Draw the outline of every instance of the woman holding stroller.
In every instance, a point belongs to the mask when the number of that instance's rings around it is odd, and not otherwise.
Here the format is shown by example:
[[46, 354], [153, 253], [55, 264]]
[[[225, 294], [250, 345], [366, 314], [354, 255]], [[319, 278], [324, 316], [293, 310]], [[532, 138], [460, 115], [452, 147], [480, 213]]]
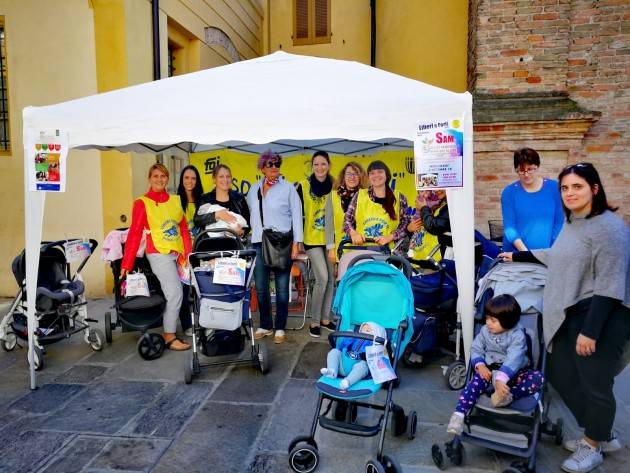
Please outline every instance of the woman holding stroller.
[[[191, 239], [192, 240], [200, 230], [194, 223], [194, 218], [203, 193], [203, 189], [199, 173], [195, 166], [187, 165], [181, 171], [179, 183], [177, 191], [188, 227]], [[190, 285], [182, 283], [183, 298], [179, 313], [179, 317], [182, 329], [186, 336], [192, 336], [192, 322], [188, 302]]]
[[359, 190], [367, 187], [367, 175], [363, 167], [358, 163], [353, 161], [346, 164], [340, 172], [326, 203], [325, 216], [326, 247], [328, 251], [328, 259], [334, 264], [337, 260], [337, 249], [342, 240], [346, 237], [343, 227], [346, 212], [353, 198]]
[[548, 267], [547, 282], [544, 293], [544, 335], [550, 354], [548, 361], [548, 377], [584, 431], [583, 439], [564, 441], [564, 447], [573, 453], [561, 466], [566, 472], [589, 472], [604, 462], [602, 454], [620, 449], [621, 445], [612, 429], [615, 416], [616, 404], [613, 392], [614, 379], [627, 363], [626, 350], [630, 336], [630, 231], [624, 221], [613, 213], [617, 209], [609, 205], [597, 170], [591, 163], [579, 163], [565, 167], [558, 177], [566, 222], [553, 246], [549, 249], [500, 254], [507, 261], [539, 261]]
[[330, 319], [330, 313], [334, 288], [334, 263], [328, 260], [326, 252], [325, 217], [325, 207], [333, 185], [333, 178], [329, 175], [330, 165], [329, 154], [324, 151], [316, 151], [311, 158], [312, 173], [309, 177], [298, 184], [297, 191], [302, 201], [304, 218], [304, 247], [309, 258], [315, 279], [311, 308], [311, 315], [314, 319], [309, 328], [309, 335], [316, 338], [321, 337], [321, 327], [331, 331], [335, 331], [335, 325]]
[[[256, 264], [254, 270], [255, 283], [260, 315], [260, 326], [254, 335], [257, 340], [274, 334], [274, 343], [279, 344], [286, 340], [285, 329], [288, 315], [290, 263], [286, 269], [271, 269], [264, 264], [262, 244], [263, 236], [263, 228], [285, 233], [292, 232], [293, 241], [291, 251], [291, 258], [295, 259], [299, 252], [299, 245], [303, 240], [303, 229], [302, 208], [299, 196], [293, 185], [280, 176], [280, 168], [283, 160], [280, 155], [269, 150], [260, 155], [257, 168], [263, 173], [263, 178], [252, 186], [247, 196], [247, 202], [251, 215], [250, 224], [252, 228], [252, 242], [256, 252]], [[269, 286], [271, 270], [274, 272], [276, 295], [276, 317], [274, 325], [272, 318]]]
[[178, 196], [168, 194], [166, 190], [170, 173], [164, 165], [157, 163], [150, 167], [148, 177], [150, 188], [147, 193], [134, 202], [131, 225], [129, 231], [121, 268], [120, 279], [124, 278], [133, 268], [136, 254], [144, 232], [146, 232], [146, 255], [152, 270], [159, 281], [167, 302], [163, 315], [164, 337], [167, 348], [178, 351], [191, 349], [189, 344], [176, 338], [177, 319], [182, 303], [182, 286], [178, 272], [178, 266], [184, 268], [187, 264], [187, 256], [191, 250], [191, 240], [187, 222]]
[[356, 193], [348, 207], [344, 222], [344, 230], [356, 246], [365, 243], [366, 238], [373, 238], [376, 243], [381, 246], [389, 245], [405, 236], [408, 222], [406, 197], [398, 191], [392, 191], [389, 185], [391, 178], [391, 172], [384, 162], [378, 160], [371, 162], [367, 169], [369, 185], [368, 189], [362, 189]]

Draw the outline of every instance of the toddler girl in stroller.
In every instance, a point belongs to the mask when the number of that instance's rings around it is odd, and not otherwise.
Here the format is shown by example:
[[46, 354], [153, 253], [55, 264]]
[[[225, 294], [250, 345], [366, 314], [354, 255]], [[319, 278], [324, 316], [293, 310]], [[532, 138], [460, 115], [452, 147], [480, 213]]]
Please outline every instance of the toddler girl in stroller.
[[448, 424], [447, 431], [455, 435], [460, 435], [463, 431], [465, 415], [470, 411], [481, 395], [493, 384], [494, 392], [491, 397], [491, 404], [495, 407], [503, 407], [509, 405], [513, 400], [534, 394], [542, 388], [544, 381], [542, 373], [529, 368], [528, 344], [524, 328], [518, 324], [522, 310], [514, 296], [503, 294], [490, 299], [485, 305], [486, 322], [474, 340], [471, 349], [471, 364], [476, 372], [462, 392], [455, 410]]
[[[322, 375], [332, 378], [337, 378], [340, 373], [344, 377], [339, 384], [340, 389], [345, 391], [351, 386], [367, 376], [369, 371], [365, 356], [366, 347], [372, 345], [373, 342], [367, 340], [342, 337], [336, 341], [336, 347], [331, 349], [327, 356], [327, 366], [321, 369]], [[386, 340], [387, 334], [385, 329], [381, 326], [372, 322], [366, 322], [361, 324], [358, 332], [373, 335], [375, 339], [378, 337]], [[349, 363], [345, 361], [348, 357], [351, 361]], [[344, 352], [347, 357], [343, 357]]]

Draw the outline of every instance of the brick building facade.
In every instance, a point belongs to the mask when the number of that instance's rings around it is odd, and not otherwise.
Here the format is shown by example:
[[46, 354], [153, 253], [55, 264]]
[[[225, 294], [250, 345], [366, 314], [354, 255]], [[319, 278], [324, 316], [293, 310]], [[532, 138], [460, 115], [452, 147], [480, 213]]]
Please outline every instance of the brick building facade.
[[620, 207], [620, 212], [630, 223], [630, 157], [627, 153], [630, 143], [630, 2], [625, 0], [470, 0], [468, 89], [474, 94], [475, 132], [475, 154], [477, 227], [485, 231], [488, 219], [500, 217], [500, 192], [505, 185], [517, 178], [512, 166], [512, 153], [517, 147], [530, 146], [539, 151], [542, 161], [541, 172], [554, 178], [565, 164], [581, 161], [593, 162], [600, 172], [610, 201]]

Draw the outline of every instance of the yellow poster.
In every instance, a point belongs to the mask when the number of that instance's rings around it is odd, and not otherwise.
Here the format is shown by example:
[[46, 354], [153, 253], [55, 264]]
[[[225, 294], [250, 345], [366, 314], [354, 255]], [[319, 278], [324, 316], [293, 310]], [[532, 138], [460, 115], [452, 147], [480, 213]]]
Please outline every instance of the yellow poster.
[[[190, 154], [190, 163], [198, 169], [201, 176], [204, 192], [209, 192], [215, 187], [212, 178], [213, 169], [220, 163], [226, 165], [231, 168], [233, 179], [233, 189], [246, 194], [253, 183], [262, 178], [262, 174], [257, 168], [258, 155], [229, 149], [221, 149]], [[390, 169], [392, 176], [390, 184], [393, 190], [398, 190], [406, 196], [409, 204], [413, 207], [416, 195], [413, 150], [393, 150], [378, 152], [365, 156], [330, 155], [331, 161], [331, 175], [336, 178], [338, 174], [345, 164], [350, 161], [358, 161], [366, 170], [371, 161], [382, 160]], [[311, 174], [311, 162], [312, 152], [302, 154], [295, 154], [288, 156], [282, 156], [283, 162], [281, 172], [287, 181], [295, 182], [305, 179]]]

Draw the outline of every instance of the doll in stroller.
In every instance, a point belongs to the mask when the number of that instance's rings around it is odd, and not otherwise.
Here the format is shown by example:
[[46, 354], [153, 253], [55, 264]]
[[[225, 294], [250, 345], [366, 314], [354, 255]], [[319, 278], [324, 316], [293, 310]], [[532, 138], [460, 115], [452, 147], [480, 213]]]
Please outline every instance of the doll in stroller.
[[[81, 271], [98, 245], [94, 239], [84, 243], [80, 238], [50, 242], [42, 242], [40, 249], [37, 289], [35, 300], [35, 315], [37, 323], [33, 339], [34, 346], [33, 353], [35, 370], [41, 370], [44, 365], [45, 346], [67, 338], [79, 332], [83, 332], [85, 342], [95, 351], [100, 351], [104, 347], [105, 338], [100, 330], [91, 328], [89, 324], [98, 322], [87, 317], [87, 301], [84, 295], [85, 286], [81, 275]], [[26, 287], [26, 260], [24, 250], [13, 260], [12, 268], [19, 290], [9, 310], [0, 323], [0, 339], [2, 348], [9, 352], [18, 346], [18, 339], [28, 341]], [[81, 260], [76, 272], [72, 274], [69, 254], [70, 248], [79, 249], [76, 255]]]

